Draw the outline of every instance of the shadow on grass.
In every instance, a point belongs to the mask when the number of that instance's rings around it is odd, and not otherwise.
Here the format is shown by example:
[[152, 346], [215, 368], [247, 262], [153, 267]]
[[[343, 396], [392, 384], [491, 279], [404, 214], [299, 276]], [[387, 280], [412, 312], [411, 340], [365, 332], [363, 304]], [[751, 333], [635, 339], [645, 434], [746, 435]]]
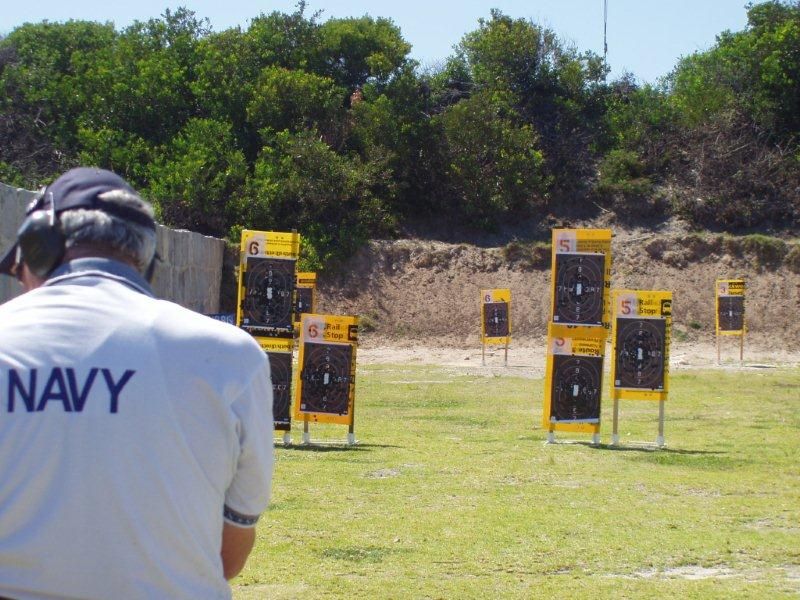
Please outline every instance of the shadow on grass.
[[574, 442], [577, 444], [584, 445], [596, 450], [630, 453], [626, 458], [633, 460], [661, 466], [680, 466], [698, 469], [719, 470], [725, 470], [751, 463], [752, 461], [733, 458], [727, 456], [727, 452], [702, 450], [681, 449], [643, 445], [633, 445], [627, 446], [604, 444], [595, 445], [588, 442]]
[[294, 444], [286, 446], [277, 444], [274, 448], [289, 451], [314, 452], [360, 452], [369, 451], [375, 448], [402, 448], [402, 446], [383, 444], [365, 444], [359, 443], [355, 445], [349, 445], [345, 443], [341, 443], [329, 442], [330, 443]]
[[584, 445], [597, 450], [602, 450], [620, 452], [655, 453], [663, 453], [667, 455], [689, 455], [693, 456], [712, 455], [719, 456], [725, 454], [724, 452], [703, 450], [679, 449], [674, 448], [643, 445], [632, 445], [628, 446], [607, 444], [602, 444], [596, 445], [589, 442], [575, 442], [578, 444]]

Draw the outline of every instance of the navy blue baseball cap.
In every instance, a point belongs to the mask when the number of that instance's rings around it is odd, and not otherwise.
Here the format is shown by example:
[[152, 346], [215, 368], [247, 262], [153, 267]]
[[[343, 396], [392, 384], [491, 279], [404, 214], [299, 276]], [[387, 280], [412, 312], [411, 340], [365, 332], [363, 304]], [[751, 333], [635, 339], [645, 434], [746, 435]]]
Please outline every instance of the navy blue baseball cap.
[[[105, 201], [100, 197], [107, 192], [122, 191], [138, 196], [137, 192], [122, 177], [108, 170], [86, 167], [79, 167], [67, 171], [48, 186], [32, 201], [26, 210], [26, 216], [38, 210], [53, 210], [57, 215], [68, 210], [81, 208], [101, 210], [124, 220], [155, 230], [155, 222], [149, 213], [131, 206]], [[15, 242], [0, 260], [0, 274], [11, 275], [18, 261], [18, 246]]]

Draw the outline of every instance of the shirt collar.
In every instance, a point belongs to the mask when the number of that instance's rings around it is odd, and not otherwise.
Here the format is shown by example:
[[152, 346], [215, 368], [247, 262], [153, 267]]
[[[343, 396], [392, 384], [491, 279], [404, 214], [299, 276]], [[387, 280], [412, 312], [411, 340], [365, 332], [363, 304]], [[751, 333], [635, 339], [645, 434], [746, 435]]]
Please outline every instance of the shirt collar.
[[74, 259], [57, 267], [50, 275], [44, 285], [54, 285], [66, 280], [83, 275], [99, 276], [118, 281], [131, 287], [149, 296], [154, 296], [151, 287], [141, 274], [128, 264], [112, 259], [96, 257]]

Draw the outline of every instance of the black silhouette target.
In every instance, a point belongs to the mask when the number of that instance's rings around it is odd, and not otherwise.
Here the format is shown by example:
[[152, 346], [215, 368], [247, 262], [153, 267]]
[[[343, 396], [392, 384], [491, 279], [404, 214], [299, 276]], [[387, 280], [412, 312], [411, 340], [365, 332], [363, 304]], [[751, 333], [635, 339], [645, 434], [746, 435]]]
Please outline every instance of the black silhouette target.
[[300, 321], [302, 313], [313, 313], [313, 288], [309, 287], [297, 287], [295, 291], [295, 296], [296, 300], [295, 305], [295, 321]]
[[484, 329], [485, 337], [506, 337], [509, 335], [508, 302], [483, 303]]
[[267, 352], [270, 363], [273, 393], [273, 412], [274, 428], [277, 430], [290, 430], [291, 426], [290, 399], [290, 392], [292, 369], [292, 353]]
[[666, 321], [662, 319], [617, 318], [616, 326], [615, 388], [663, 390], [664, 384], [664, 355], [666, 331]]
[[591, 325], [602, 325], [603, 312], [605, 256], [600, 254], [556, 253], [556, 257], [554, 321], [560, 324]]
[[570, 422], [599, 423], [600, 415], [602, 372], [602, 357], [584, 356], [554, 355], [553, 374], [551, 382], [551, 421], [560, 422]]
[[242, 328], [293, 331], [292, 315], [295, 280], [295, 261], [290, 260], [259, 257], [247, 257], [247, 268], [244, 291]]
[[718, 317], [719, 329], [722, 331], [742, 331], [744, 328], [744, 296], [718, 296]]
[[320, 343], [305, 343], [304, 348], [303, 363], [300, 376], [301, 382], [300, 411], [310, 413], [321, 413], [339, 415], [348, 415], [350, 397], [352, 349], [351, 345]]

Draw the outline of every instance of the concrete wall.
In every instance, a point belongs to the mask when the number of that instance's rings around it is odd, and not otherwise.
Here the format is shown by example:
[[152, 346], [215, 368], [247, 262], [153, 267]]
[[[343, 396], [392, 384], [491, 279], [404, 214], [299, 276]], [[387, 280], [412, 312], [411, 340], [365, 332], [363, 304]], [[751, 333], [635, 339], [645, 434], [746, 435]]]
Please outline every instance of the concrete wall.
[[[173, 230], [159, 225], [157, 233], [157, 250], [161, 258], [157, 265], [153, 280], [153, 289], [158, 297], [170, 300], [202, 313], [217, 313], [220, 307], [220, 290], [225, 244], [222, 240], [183, 230]], [[11, 187], [0, 183], [0, 252], [4, 252], [15, 241], [17, 229], [24, 218], [25, 208], [36, 193]], [[20, 293], [21, 289], [15, 280], [6, 276], [0, 276], [0, 304]]]

